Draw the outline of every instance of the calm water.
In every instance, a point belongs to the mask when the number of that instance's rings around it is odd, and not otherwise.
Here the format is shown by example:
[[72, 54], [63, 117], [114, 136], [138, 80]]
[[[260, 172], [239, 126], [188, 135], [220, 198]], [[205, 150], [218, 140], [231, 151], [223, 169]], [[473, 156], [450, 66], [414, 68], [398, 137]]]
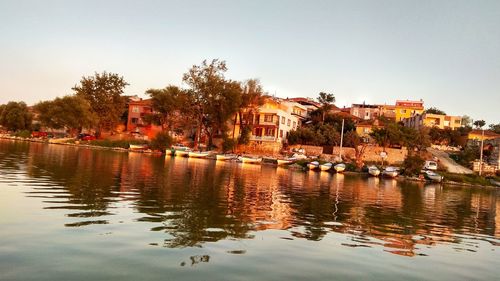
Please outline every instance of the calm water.
[[268, 166], [257, 166], [198, 159], [166, 158], [159, 156], [96, 150], [55, 145], [35, 144], [0, 140], [0, 280], [356, 280], [497, 280], [500, 273], [500, 191], [495, 189], [444, 187], [437, 185], [402, 184], [396, 181], [316, 172], [301, 172]]

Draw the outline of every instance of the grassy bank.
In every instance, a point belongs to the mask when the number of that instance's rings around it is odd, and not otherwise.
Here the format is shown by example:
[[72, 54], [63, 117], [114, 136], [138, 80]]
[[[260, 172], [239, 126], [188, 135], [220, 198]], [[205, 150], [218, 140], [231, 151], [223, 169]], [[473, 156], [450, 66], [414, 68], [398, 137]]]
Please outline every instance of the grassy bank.
[[492, 185], [488, 179], [484, 177], [480, 176], [476, 174], [457, 174], [445, 172], [439, 172], [444, 176], [445, 182], [451, 182], [468, 184], [473, 185], [490, 186]]

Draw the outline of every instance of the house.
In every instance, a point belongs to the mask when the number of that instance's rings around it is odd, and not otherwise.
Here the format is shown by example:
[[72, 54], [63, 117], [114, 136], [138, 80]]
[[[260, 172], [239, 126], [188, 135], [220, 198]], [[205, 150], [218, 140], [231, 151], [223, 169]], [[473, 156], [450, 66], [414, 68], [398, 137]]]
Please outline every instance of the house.
[[473, 129], [475, 130], [471, 130], [468, 135], [468, 140], [472, 141], [491, 140], [495, 139], [500, 138], [500, 134], [495, 133], [494, 131], [489, 130], [485, 130]]
[[370, 133], [372, 133], [374, 129], [380, 129], [385, 127], [383, 123], [380, 120], [376, 119], [374, 120], [365, 120], [361, 121], [356, 124], [356, 131], [357, 135], [361, 137], [365, 142], [369, 142], [371, 138]]
[[373, 120], [383, 116], [387, 118], [394, 119], [395, 117], [395, 106], [391, 105], [379, 105], [373, 104], [375, 105], [368, 104], [362, 103], [364, 104], [352, 104], [350, 110], [350, 114], [351, 114], [363, 120]]
[[144, 99], [136, 97], [129, 97], [128, 108], [128, 114], [126, 130], [132, 133], [138, 133], [142, 135], [146, 136], [151, 139], [159, 132], [161, 131], [161, 126], [158, 126], [145, 121], [144, 118], [146, 115], [154, 113], [153, 112], [151, 103], [151, 99]]
[[422, 114], [424, 110], [424, 103], [422, 100], [418, 101], [401, 100], [397, 100], [394, 108], [395, 112], [395, 118], [396, 122], [402, 121], [406, 118], [409, 118], [417, 114]]
[[311, 112], [316, 110], [320, 108], [321, 106], [321, 104], [310, 98], [300, 97], [296, 97], [298, 98], [290, 98], [285, 100], [292, 102], [295, 102], [305, 107], [307, 111], [307, 115], [309, 115]]
[[418, 129], [424, 126], [429, 127], [437, 127], [441, 129], [449, 128], [453, 130], [461, 127], [462, 121], [462, 117], [458, 116], [452, 116], [441, 114], [421, 113], [423, 114], [416, 114], [408, 118], [404, 118], [402, 121], [406, 127], [410, 127], [416, 129]]
[[256, 148], [260, 146], [265, 147], [273, 151], [279, 151], [286, 139], [289, 132], [298, 128], [306, 117], [308, 112], [308, 108], [300, 103], [288, 99], [288, 100], [272, 97], [266, 97], [264, 104], [255, 112], [246, 113], [242, 121], [238, 115], [235, 118], [232, 135], [237, 138], [242, 134], [242, 125], [248, 125], [252, 130], [250, 133], [250, 145]]

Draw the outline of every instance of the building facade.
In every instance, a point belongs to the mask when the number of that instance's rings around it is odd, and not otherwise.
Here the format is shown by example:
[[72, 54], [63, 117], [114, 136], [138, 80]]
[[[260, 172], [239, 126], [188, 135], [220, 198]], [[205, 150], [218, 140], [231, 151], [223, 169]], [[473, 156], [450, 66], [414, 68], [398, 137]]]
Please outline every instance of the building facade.
[[396, 122], [402, 121], [406, 118], [409, 118], [417, 114], [422, 114], [424, 110], [424, 103], [422, 100], [418, 101], [401, 100], [397, 100], [394, 108], [395, 112], [395, 118]]
[[452, 116], [437, 114], [424, 113], [422, 114], [416, 114], [408, 118], [402, 120], [405, 126], [413, 128], [418, 129], [422, 127], [437, 127], [441, 129], [449, 128], [453, 130], [461, 127], [462, 117], [458, 116]]
[[126, 131], [133, 133], [137, 133], [146, 136], [151, 139], [159, 132], [161, 131], [161, 126], [152, 125], [144, 121], [144, 116], [153, 113], [150, 99], [143, 100], [143, 99], [136, 97], [130, 97], [128, 105], [128, 114]]

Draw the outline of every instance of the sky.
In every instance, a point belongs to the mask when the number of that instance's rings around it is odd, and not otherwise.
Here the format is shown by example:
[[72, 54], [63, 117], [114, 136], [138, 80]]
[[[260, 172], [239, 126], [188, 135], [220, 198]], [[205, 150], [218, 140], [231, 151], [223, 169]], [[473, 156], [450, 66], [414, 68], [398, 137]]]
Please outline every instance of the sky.
[[193, 65], [212, 59], [226, 60], [228, 68], [226, 78], [243, 81], [252, 78], [258, 78], [268, 93], [284, 98], [302, 96], [316, 98], [321, 91], [334, 93], [338, 107], [359, 103], [394, 104], [396, 100], [424, 100], [425, 107], [436, 107], [451, 115], [470, 115], [474, 120], [483, 119], [490, 123], [500, 123], [500, 0], [462, 1], [458, 0], [330, 1], [215, 0], [209, 1], [89, 1], [14, 1], [0, 0], [0, 104], [10, 101], [24, 101], [29, 105], [69, 94], [82, 77], [105, 71], [121, 74], [129, 84], [124, 94], [144, 96], [146, 89], [164, 87], [170, 84], [182, 86], [182, 75]]

